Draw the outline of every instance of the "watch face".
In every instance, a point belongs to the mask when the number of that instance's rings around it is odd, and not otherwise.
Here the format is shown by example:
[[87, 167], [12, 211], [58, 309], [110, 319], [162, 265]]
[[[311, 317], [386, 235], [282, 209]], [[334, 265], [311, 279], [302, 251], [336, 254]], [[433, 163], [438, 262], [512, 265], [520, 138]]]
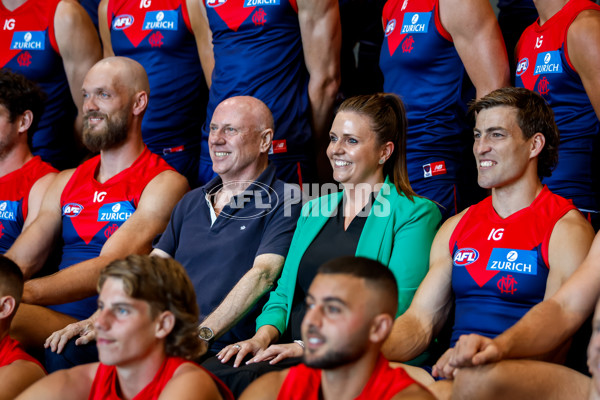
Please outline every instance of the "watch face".
[[210, 328], [206, 327], [201, 327], [199, 330], [199, 337], [202, 339], [207, 341], [213, 338], [214, 334], [212, 330]]

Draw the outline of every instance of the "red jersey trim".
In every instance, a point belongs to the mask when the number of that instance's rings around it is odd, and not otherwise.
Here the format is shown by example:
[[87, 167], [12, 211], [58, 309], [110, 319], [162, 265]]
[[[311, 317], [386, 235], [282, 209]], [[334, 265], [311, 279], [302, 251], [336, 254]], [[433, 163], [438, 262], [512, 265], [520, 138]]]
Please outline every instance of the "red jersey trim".
[[454, 43], [453, 42], [452, 36], [450, 34], [443, 26], [442, 22], [441, 21], [441, 17], [439, 11], [439, 0], [434, 0], [434, 4], [433, 11], [435, 19], [435, 24], [437, 29], [441, 36], [450, 42]]
[[189, 16], [189, 12], [187, 6], [187, 0], [181, 0], [182, 14], [183, 19], [190, 33], [194, 34], [193, 30]]

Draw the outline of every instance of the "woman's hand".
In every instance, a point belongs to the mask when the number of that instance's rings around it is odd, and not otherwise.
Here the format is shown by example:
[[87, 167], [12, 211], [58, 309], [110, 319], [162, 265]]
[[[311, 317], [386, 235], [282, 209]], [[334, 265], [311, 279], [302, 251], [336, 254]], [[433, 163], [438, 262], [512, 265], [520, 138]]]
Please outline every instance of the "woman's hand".
[[236, 369], [240, 365], [242, 361], [248, 354], [257, 355], [260, 351], [264, 351], [268, 347], [269, 343], [261, 340], [255, 336], [253, 338], [230, 345], [229, 345], [224, 348], [217, 354], [217, 358], [223, 363], [227, 363], [235, 355], [235, 360], [233, 365]]
[[249, 364], [264, 361], [269, 361], [269, 364], [273, 365], [287, 358], [298, 357], [303, 356], [304, 348], [299, 344], [295, 342], [293, 343], [281, 344], [277, 344], [269, 346], [266, 350], [258, 352], [253, 358], [249, 360], [246, 364]]

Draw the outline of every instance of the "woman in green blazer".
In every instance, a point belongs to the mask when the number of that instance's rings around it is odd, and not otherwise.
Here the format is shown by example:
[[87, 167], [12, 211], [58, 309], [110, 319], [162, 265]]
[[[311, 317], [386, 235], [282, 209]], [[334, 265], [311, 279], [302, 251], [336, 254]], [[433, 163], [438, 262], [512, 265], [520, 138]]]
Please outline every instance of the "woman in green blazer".
[[[257, 332], [253, 338], [226, 347], [217, 356], [223, 363], [235, 356], [234, 366], [238, 366], [249, 353], [254, 356], [248, 363], [270, 360], [273, 365], [285, 358], [301, 356], [304, 346], [299, 335], [299, 328], [304, 312], [304, 297], [319, 265], [338, 256], [352, 254], [377, 260], [390, 268], [396, 277], [399, 289], [398, 316], [407, 309], [418, 286], [427, 273], [430, 247], [441, 220], [439, 209], [434, 203], [415, 194], [409, 184], [406, 163], [406, 118], [403, 104], [397, 96], [392, 94], [375, 94], [355, 97], [347, 100], [341, 105], [332, 126], [327, 154], [332, 165], [334, 178], [342, 187], [342, 191], [328, 194], [308, 202], [304, 206], [279, 280], [257, 320]], [[278, 340], [284, 343], [286, 338], [289, 343], [275, 344]], [[280, 339], [286, 332], [288, 337]]]

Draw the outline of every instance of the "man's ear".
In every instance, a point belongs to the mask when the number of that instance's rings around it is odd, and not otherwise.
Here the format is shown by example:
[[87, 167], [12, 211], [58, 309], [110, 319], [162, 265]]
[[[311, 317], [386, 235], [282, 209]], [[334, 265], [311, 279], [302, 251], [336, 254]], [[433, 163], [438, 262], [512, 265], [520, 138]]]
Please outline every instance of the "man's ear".
[[132, 110], [133, 115], [139, 115], [143, 113], [146, 109], [148, 105], [148, 95], [145, 91], [141, 91], [137, 93], [133, 96], [134, 100]]
[[378, 314], [373, 318], [369, 335], [369, 340], [374, 343], [382, 343], [386, 340], [390, 333], [393, 325], [394, 320], [391, 315], [387, 314]]
[[12, 315], [16, 308], [16, 299], [12, 296], [2, 296], [4, 297], [0, 297], [0, 319], [4, 319], [9, 317]]
[[274, 133], [272, 129], [268, 128], [263, 130], [260, 134], [261, 135], [260, 150], [261, 153], [267, 153], [271, 147], [272, 142]]
[[533, 158], [539, 156], [545, 145], [545, 137], [542, 133], [538, 132], [534, 134], [530, 140], [531, 143], [530, 158]]
[[33, 122], [33, 115], [32, 111], [28, 110], [26, 110], [22, 115], [18, 117], [18, 132], [20, 133], [27, 132], [28, 130], [31, 126]]
[[156, 332], [155, 334], [157, 338], [162, 339], [166, 338], [173, 329], [175, 324], [175, 317], [172, 312], [168, 311], [163, 311], [157, 318]]

